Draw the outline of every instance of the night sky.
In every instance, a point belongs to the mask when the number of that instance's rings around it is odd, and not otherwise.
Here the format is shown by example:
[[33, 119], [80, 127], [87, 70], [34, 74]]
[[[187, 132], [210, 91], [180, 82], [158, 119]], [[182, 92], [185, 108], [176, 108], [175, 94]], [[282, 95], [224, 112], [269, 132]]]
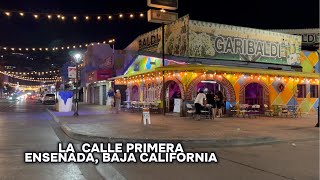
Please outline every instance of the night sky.
[[[142, 20], [129, 20], [129, 18], [121, 20], [113, 20], [109, 22], [106, 20], [99, 22], [95, 21], [74, 23], [70, 18], [63, 22], [55, 20], [50, 22], [45, 19], [40, 19], [36, 21], [31, 17], [20, 18], [17, 14], [10, 17], [0, 14], [0, 46], [27, 47], [38, 47], [63, 46], [73, 44], [100, 41], [112, 38], [116, 39], [115, 49], [120, 49], [124, 48], [140, 34], [147, 32], [160, 26], [159, 24], [148, 23], [146, 17]], [[192, 1], [180, 0], [178, 12], [180, 17], [186, 14], [190, 14], [191, 19], [226, 24], [265, 29], [311, 28], [319, 28], [319, 0], [313, 0], [296, 1], [288, 0], [244, 1], [230, 1], [226, 0], [218, 1]], [[149, 9], [147, 6], [147, 0], [92, 0], [88, 1], [60, 0], [0, 0], [0, 9], [11, 10], [19, 10], [35, 12], [62, 13], [73, 13], [87, 15], [101, 13], [109, 14], [118, 13], [145, 12]]]

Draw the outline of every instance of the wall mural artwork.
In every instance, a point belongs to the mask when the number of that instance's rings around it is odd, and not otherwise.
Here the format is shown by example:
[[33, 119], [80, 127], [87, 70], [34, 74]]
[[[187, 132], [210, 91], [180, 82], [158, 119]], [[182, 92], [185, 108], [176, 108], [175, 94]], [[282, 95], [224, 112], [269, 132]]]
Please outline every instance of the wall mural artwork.
[[301, 52], [301, 64], [303, 72], [314, 73], [320, 73], [320, 68], [319, 53], [316, 51], [305, 51], [305, 50]]
[[202, 57], [229, 60], [233, 60], [248, 61], [281, 64], [297, 65], [300, 63], [301, 41], [301, 37], [273, 32], [256, 29], [241, 27], [219, 24], [189, 20], [189, 55], [192, 57]]

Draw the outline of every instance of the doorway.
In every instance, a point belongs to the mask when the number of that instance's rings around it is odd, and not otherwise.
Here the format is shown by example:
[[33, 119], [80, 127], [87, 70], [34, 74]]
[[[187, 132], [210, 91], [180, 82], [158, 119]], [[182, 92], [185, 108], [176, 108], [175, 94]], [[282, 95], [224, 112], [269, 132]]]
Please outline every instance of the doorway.
[[245, 88], [245, 104], [254, 105], [254, 104], [263, 105], [263, 86], [258, 83], [249, 83]]
[[134, 85], [132, 88], [131, 97], [131, 101], [140, 101], [139, 89], [138, 86]]
[[166, 93], [166, 112], [173, 112], [174, 106], [174, 100], [175, 98], [179, 98], [180, 100], [181, 96], [181, 91], [179, 85], [175, 81], [171, 81], [167, 86]]
[[[205, 80], [203, 81], [202, 81], [197, 84], [195, 92], [197, 93], [198, 92], [201, 90], [206, 94], [210, 92], [213, 92], [214, 95], [218, 95], [219, 90], [220, 91], [224, 97], [222, 103], [222, 110], [223, 114], [226, 114], [227, 110], [227, 102], [226, 98], [227, 96], [227, 92], [225, 88], [218, 82], [214, 80]], [[195, 100], [196, 95], [196, 93], [194, 98]]]

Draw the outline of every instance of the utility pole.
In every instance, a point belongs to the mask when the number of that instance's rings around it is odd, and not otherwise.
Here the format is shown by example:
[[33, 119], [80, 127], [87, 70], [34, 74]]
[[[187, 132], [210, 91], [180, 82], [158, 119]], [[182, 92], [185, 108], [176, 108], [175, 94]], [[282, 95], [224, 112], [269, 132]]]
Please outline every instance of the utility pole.
[[[163, 115], [165, 115], [166, 111], [166, 93], [165, 84], [164, 69], [162, 72], [162, 93], [163, 97], [162, 95], [163, 109]], [[164, 44], [165, 43], [164, 36], [165, 38], [164, 33], [164, 23], [162, 23], [162, 65], [164, 68], [165, 64], [165, 59]]]

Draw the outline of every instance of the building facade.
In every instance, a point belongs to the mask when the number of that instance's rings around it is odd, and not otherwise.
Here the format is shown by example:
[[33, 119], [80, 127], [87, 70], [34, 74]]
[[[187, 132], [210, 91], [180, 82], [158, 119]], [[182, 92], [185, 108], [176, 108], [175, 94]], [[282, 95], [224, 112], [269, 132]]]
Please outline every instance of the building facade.
[[239, 107], [240, 104], [258, 104], [262, 106], [266, 105], [270, 107], [281, 105], [292, 106], [298, 106], [304, 113], [314, 113], [319, 103], [319, 51], [302, 49], [302, 36], [287, 34], [271, 31], [191, 20], [187, 15], [173, 23], [165, 26], [164, 48], [165, 52], [165, 63], [163, 67], [161, 56], [162, 46], [161, 42], [162, 37], [161, 28], [155, 30], [137, 37], [124, 51], [137, 53], [129, 63], [129, 66], [124, 68], [124, 73], [113, 79], [116, 85], [127, 85], [126, 96], [128, 101], [158, 101], [162, 104], [162, 77], [164, 76], [166, 103], [167, 111], [172, 111], [174, 99], [179, 98], [186, 102], [194, 99], [199, 89], [207, 89], [215, 92], [222, 91], [225, 97], [225, 109], [228, 110], [231, 106]]

